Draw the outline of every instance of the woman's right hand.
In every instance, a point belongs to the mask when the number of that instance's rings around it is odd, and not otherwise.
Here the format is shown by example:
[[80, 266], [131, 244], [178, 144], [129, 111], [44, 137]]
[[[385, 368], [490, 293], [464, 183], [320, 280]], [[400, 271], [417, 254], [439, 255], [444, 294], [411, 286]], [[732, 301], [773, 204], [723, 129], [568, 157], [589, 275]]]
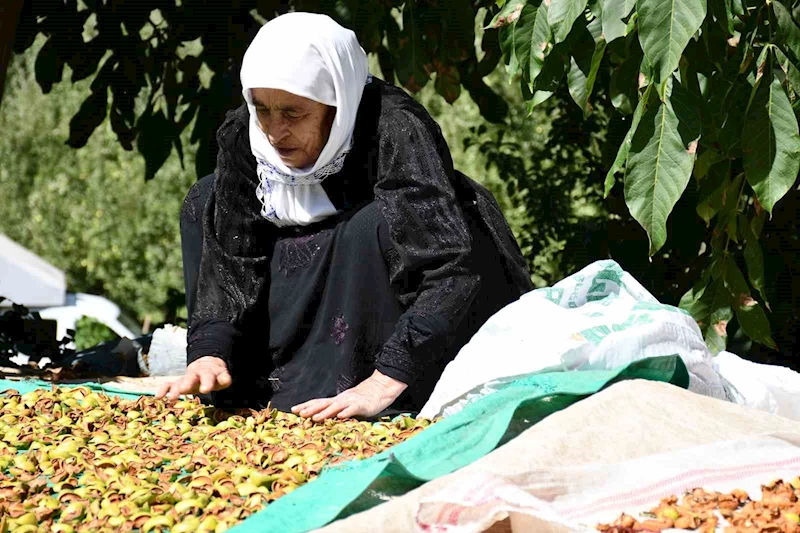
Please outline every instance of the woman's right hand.
[[180, 395], [193, 394], [205, 394], [227, 388], [231, 385], [232, 379], [225, 362], [220, 358], [213, 356], [206, 356], [198, 359], [187, 366], [185, 375], [176, 380], [161, 386], [156, 396], [157, 400], [165, 397], [175, 401]]

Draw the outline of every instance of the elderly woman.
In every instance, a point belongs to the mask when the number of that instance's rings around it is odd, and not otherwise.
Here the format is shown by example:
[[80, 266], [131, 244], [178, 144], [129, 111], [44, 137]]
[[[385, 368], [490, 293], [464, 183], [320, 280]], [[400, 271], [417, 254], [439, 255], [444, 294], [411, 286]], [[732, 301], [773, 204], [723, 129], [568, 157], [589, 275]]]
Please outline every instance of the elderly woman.
[[221, 406], [275, 407], [319, 420], [330, 417], [375, 416], [421, 409], [446, 365], [490, 316], [531, 288], [527, 269], [514, 239], [494, 199], [486, 190], [456, 171], [439, 128], [421, 105], [398, 88], [369, 75], [366, 55], [351, 32], [324, 15], [291, 12], [265, 24], [244, 55], [241, 76], [245, 104], [230, 114], [217, 133], [220, 149], [216, 174], [200, 180], [187, 195], [181, 221], [189, 320], [187, 374], [159, 391], [159, 397], [213, 393], [210, 400]]

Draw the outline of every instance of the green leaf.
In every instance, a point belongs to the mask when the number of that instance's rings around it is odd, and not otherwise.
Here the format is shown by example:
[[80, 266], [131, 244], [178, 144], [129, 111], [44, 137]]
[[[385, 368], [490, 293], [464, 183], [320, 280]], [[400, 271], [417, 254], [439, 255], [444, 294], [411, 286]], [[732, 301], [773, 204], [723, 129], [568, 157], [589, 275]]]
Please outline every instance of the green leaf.
[[710, 272], [708, 268], [700, 281], [681, 298], [679, 307], [689, 312], [698, 324], [710, 351], [715, 355], [726, 348], [727, 332], [727, 326], [733, 315], [729, 302], [729, 294], [723, 283], [722, 279], [711, 280]]
[[566, 40], [577, 18], [583, 14], [587, 6], [588, 0], [551, 0], [549, 7], [547, 20], [552, 29], [555, 43], [557, 44]]
[[785, 75], [789, 85], [796, 94], [800, 94], [800, 71], [790, 59], [785, 55], [781, 49], [775, 48], [774, 50], [777, 62], [783, 71]]
[[725, 159], [725, 156], [713, 149], [709, 148], [702, 152], [697, 158], [693, 172], [696, 179], [699, 180], [706, 176], [711, 166]]
[[495, 16], [490, 23], [485, 29], [492, 28], [496, 29], [505, 26], [513, 24], [518, 19], [523, 8], [526, 4], [528, 0], [511, 0], [505, 2], [502, 8]]
[[540, 72], [533, 84], [531, 92], [535, 93], [537, 91], [555, 92], [559, 87], [563, 78], [567, 71], [569, 65], [568, 42], [563, 42], [555, 46], [547, 56]]
[[616, 157], [606, 176], [604, 187], [604, 197], [607, 197], [614, 185], [615, 181], [615, 174], [622, 169], [626, 162], [630, 150], [632, 139], [647, 108], [650, 104], [649, 100], [652, 93], [653, 85], [649, 85], [640, 99], [638, 103], [629, 129], [619, 149]]
[[752, 228], [750, 222], [744, 214], [739, 214], [739, 224], [746, 242], [744, 253], [748, 276], [750, 283], [759, 293], [764, 301], [769, 310], [769, 304], [766, 297], [764, 274], [764, 264], [763, 253], [757, 237]]
[[711, 293], [713, 297], [711, 304], [712, 311], [708, 318], [708, 325], [704, 329], [704, 339], [709, 350], [715, 355], [726, 349], [727, 343], [727, 328], [730, 321], [733, 317], [733, 312], [729, 304], [727, 306], [727, 294], [721, 279], [712, 282]]
[[543, 69], [546, 57], [552, 49], [550, 42], [552, 35], [547, 19], [548, 8], [546, 3], [542, 2], [538, 7], [529, 4], [524, 7], [514, 27], [513, 36], [514, 51], [525, 79], [531, 87]]
[[725, 192], [730, 184], [730, 160], [725, 160], [714, 165], [709, 169], [707, 177], [701, 181], [698, 193], [698, 202], [696, 208], [696, 212], [705, 222], [708, 227], [712, 218], [723, 208]]
[[775, 17], [777, 23], [776, 38], [777, 43], [786, 51], [789, 56], [796, 60], [800, 59], [800, 29], [795, 23], [787, 8], [782, 4], [780, 0], [774, 0], [772, 4]]
[[736, 222], [739, 211], [739, 207], [744, 179], [743, 173], [739, 173], [733, 180], [727, 183], [722, 195], [722, 205], [717, 216], [720, 235], [725, 235], [736, 242], [738, 242], [738, 238], [736, 232]]
[[635, 0], [602, 0], [602, 27], [605, 40], [609, 43], [627, 34], [626, 28], [628, 24], [623, 20], [628, 17], [636, 2]]
[[732, 93], [724, 106], [725, 114], [719, 128], [719, 141], [720, 147], [724, 153], [730, 157], [740, 157], [743, 137], [742, 132], [745, 119], [745, 115], [743, 111], [747, 105], [750, 94], [750, 86], [744, 82], [740, 81], [733, 86]]
[[771, 215], [775, 204], [788, 192], [794, 183], [800, 170], [800, 137], [797, 120], [785, 91], [779, 81], [773, 77], [770, 69], [755, 96], [745, 119], [742, 135], [742, 144], [744, 155], [744, 164], [747, 180], [755, 192], [763, 208]]
[[671, 92], [665, 101], [647, 110], [632, 139], [625, 172], [625, 199], [632, 215], [648, 233], [651, 256], [663, 246], [666, 240], [666, 221], [674, 206], [687, 186], [694, 163], [696, 147], [701, 133], [701, 125], [696, 103], [692, 101], [691, 95], [678, 83], [673, 83]]
[[653, 68], [660, 95], [664, 99], [665, 85], [670, 76], [678, 67], [681, 56], [691, 37], [697, 32], [706, 16], [706, 0], [637, 0], [637, 10], [639, 21], [639, 36], [643, 51]]
[[588, 31], [584, 32], [589, 39], [581, 39], [573, 49], [577, 48], [577, 53], [570, 58], [570, 68], [567, 78], [569, 92], [573, 99], [582, 110], [585, 119], [592, 111], [592, 107], [589, 101], [597, 75], [606, 47], [606, 42], [601, 37], [599, 42], [595, 43]]
[[609, 89], [612, 105], [619, 111], [624, 114], [628, 115], [633, 113], [638, 100], [639, 69], [642, 58], [642, 53], [638, 43], [635, 43], [627, 58], [618, 66], [612, 72], [609, 84]]
[[698, 282], [688, 291], [682, 297], [679, 303], [679, 307], [690, 313], [698, 323], [704, 320], [710, 313], [707, 299], [702, 299], [708, 289], [710, 278], [710, 271], [706, 269]]
[[725, 285], [728, 290], [730, 298], [730, 303], [734, 310], [741, 326], [745, 333], [753, 340], [774, 349], [776, 348], [774, 341], [771, 337], [769, 321], [761, 305], [751, 296], [749, 288], [740, 269], [732, 259], [728, 259], [726, 263], [725, 278]]
[[397, 55], [396, 74], [399, 82], [408, 90], [415, 93], [422, 89], [428, 82], [429, 76], [425, 69], [426, 60], [420, 23], [416, 14], [417, 6], [414, 0], [405, 3], [403, 10], [403, 27], [399, 34]]
[[503, 53], [506, 70], [510, 84], [519, 71], [519, 62], [516, 56], [514, 48], [514, 25], [504, 26], [499, 29], [498, 37], [501, 49]]

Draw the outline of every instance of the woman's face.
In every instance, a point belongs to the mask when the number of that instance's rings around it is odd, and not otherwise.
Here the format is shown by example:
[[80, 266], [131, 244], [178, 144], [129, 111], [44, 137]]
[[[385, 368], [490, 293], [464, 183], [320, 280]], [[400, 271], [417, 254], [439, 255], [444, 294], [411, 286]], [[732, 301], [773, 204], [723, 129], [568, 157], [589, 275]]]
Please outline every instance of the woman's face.
[[251, 90], [251, 96], [257, 115], [260, 127], [285, 164], [290, 167], [299, 169], [314, 165], [327, 142], [335, 116], [336, 108], [278, 89], [256, 88]]

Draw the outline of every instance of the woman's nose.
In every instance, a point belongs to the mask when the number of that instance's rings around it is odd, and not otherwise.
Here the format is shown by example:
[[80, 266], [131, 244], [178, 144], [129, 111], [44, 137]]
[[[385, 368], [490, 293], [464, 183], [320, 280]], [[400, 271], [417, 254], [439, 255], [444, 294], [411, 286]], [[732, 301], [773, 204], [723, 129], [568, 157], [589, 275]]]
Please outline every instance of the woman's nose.
[[267, 135], [269, 142], [273, 145], [280, 144], [289, 134], [288, 124], [283, 120], [279, 119], [271, 119], [267, 128]]

